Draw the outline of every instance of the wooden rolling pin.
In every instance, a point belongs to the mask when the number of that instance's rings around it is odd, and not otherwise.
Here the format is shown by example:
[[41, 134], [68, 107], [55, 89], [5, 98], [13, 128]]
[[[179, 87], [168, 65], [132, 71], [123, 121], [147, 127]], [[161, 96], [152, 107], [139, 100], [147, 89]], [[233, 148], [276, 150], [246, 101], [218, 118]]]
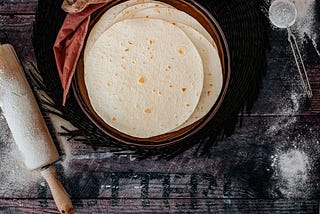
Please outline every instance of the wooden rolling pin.
[[58, 208], [61, 213], [73, 213], [73, 207], [70, 198], [62, 185], [58, 179], [55, 166], [52, 164], [59, 160], [59, 155], [46, 125], [34, 96], [25, 76], [23, 69], [13, 48], [11, 45], [6, 44], [4, 45], [0, 45], [0, 105], [8, 124], [14, 139], [22, 155], [26, 167], [30, 170], [40, 170], [41, 174], [46, 180], [51, 190], [53, 197]]

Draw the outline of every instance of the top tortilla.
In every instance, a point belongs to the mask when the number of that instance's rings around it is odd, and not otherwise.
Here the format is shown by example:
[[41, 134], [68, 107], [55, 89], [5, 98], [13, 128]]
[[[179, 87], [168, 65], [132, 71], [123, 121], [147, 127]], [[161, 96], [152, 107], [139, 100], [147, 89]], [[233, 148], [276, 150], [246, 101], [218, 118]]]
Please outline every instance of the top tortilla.
[[110, 126], [130, 136], [141, 138], [147, 138], [164, 134], [182, 125], [193, 113], [199, 101], [203, 86], [204, 76], [202, 60], [198, 51], [187, 35], [176, 25], [157, 19], [138, 18], [124, 20], [116, 23], [103, 33], [94, 44], [88, 54], [84, 64], [85, 82], [91, 104], [98, 115]]
[[[169, 8], [173, 6], [171, 6], [162, 2], [150, 0], [130, 0], [116, 5], [107, 10], [101, 17], [97, 23], [94, 26], [90, 32], [87, 41], [84, 53], [84, 57], [86, 58], [88, 51], [90, 51], [93, 45], [101, 35], [104, 32], [109, 28], [115, 23], [124, 19], [130, 15], [132, 10], [134, 11], [138, 9], [146, 9], [152, 7], [160, 7], [158, 8], [164, 7]], [[117, 18], [118, 16], [122, 16], [121, 20]]]
[[147, 8], [143, 7], [131, 6], [115, 17], [115, 21], [124, 20], [130, 18], [143, 18], [147, 17], [150, 19], [159, 19], [173, 23], [179, 27], [192, 41], [199, 52], [203, 62], [204, 72], [204, 87], [197, 107], [189, 119], [183, 124], [173, 131], [175, 131], [190, 125], [204, 117], [212, 108], [217, 100], [221, 91], [223, 82], [222, 69], [220, 60], [217, 49], [215, 48], [213, 40], [207, 31], [202, 26], [199, 22], [189, 15], [174, 8], [164, 7], [159, 8], [157, 7], [149, 7]]

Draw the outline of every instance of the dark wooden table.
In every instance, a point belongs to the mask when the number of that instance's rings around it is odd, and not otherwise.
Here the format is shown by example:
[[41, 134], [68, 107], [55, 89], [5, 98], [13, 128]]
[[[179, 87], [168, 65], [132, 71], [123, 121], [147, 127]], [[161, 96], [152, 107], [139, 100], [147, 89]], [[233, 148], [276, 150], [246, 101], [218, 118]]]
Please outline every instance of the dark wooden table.
[[[306, 42], [306, 63], [314, 95], [309, 104], [305, 104], [305, 99], [299, 99], [301, 88], [295, 65], [284, 32], [272, 31], [270, 35], [271, 48], [268, 54], [268, 70], [260, 96], [250, 115], [244, 115], [242, 126], [238, 126], [232, 137], [222, 140], [204, 157], [194, 157], [192, 149], [169, 161], [151, 159], [139, 161], [128, 155], [115, 155], [106, 148], [95, 151], [88, 146], [74, 142], [66, 143], [61, 138], [61, 143], [65, 154], [63, 163], [58, 164], [58, 172], [73, 201], [76, 213], [235, 213], [319, 213], [320, 181], [320, 59], [310, 45]], [[5, 32], [8, 36], [7, 42], [13, 44], [24, 66], [35, 61], [31, 41], [32, 26], [35, 16], [37, 0], [0, 0], [0, 33]], [[57, 213], [50, 191], [42, 179], [37, 179], [33, 185], [16, 185], [14, 179], [8, 181], [2, 170], [0, 185], [0, 213]], [[298, 171], [297, 178], [303, 179], [293, 184], [289, 182], [292, 177], [285, 177], [283, 165], [279, 164], [289, 153], [307, 155], [306, 170], [303, 176]], [[0, 117], [0, 155], [7, 158], [6, 149], [11, 142], [4, 137], [10, 134], [4, 117]], [[3, 170], [11, 160], [3, 161], [1, 157], [0, 169]], [[297, 160], [292, 162], [292, 168], [299, 167]], [[59, 130], [59, 123], [64, 121], [57, 122], [56, 126]]]

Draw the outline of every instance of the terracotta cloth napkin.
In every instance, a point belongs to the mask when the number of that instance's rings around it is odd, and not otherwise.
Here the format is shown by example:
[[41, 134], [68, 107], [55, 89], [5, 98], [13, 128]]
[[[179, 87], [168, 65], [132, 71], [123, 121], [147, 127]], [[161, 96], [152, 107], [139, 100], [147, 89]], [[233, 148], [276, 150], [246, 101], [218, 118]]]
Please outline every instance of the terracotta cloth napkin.
[[90, 15], [112, 0], [109, 0], [104, 3], [98, 4], [94, 4], [90, 5], [85, 9], [81, 12], [77, 13], [68, 13], [60, 30], [58, 34], [53, 48], [58, 71], [62, 86], [63, 90], [63, 105], [65, 105], [67, 97], [71, 84], [73, 76], [75, 72], [77, 62], [79, 58], [84, 44], [90, 21]]

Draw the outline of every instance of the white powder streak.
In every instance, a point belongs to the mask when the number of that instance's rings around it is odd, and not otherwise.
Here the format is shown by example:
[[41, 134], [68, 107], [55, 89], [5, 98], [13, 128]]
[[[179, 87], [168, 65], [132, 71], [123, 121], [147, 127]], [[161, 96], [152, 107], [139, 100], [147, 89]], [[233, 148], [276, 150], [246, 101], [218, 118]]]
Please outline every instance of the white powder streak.
[[269, 135], [275, 135], [279, 133], [280, 131], [288, 129], [297, 121], [296, 117], [291, 117], [296, 113], [298, 112], [300, 107], [300, 103], [299, 103], [302, 97], [302, 95], [298, 94], [295, 92], [291, 92], [291, 102], [281, 104], [278, 110], [277, 109], [277, 114], [281, 115], [285, 115], [285, 118], [279, 118], [271, 125], [267, 131], [268, 136]]
[[279, 161], [279, 166], [281, 170], [281, 176], [291, 184], [296, 184], [300, 182], [300, 181], [305, 182], [307, 179], [307, 175], [306, 173], [309, 166], [309, 163], [307, 155], [303, 152], [298, 150], [291, 150], [280, 156]]
[[[73, 156], [72, 151], [71, 142], [67, 141], [66, 137], [60, 136], [62, 135], [57, 134], [57, 136], [56, 136], [60, 144], [60, 146], [64, 155], [63, 154], [61, 165], [62, 165], [64, 169], [64, 173], [68, 176], [72, 175], [71, 174], [70, 166], [72, 159]], [[52, 114], [50, 117], [51, 121], [56, 133], [58, 133], [63, 132], [63, 131], [61, 127], [62, 126], [66, 127], [69, 130], [74, 130], [75, 128], [68, 122], [57, 116]]]
[[296, 25], [294, 27], [297, 32], [300, 39], [303, 40], [305, 36], [305, 34], [310, 38], [314, 40], [317, 40], [317, 34], [314, 28], [315, 26], [315, 5], [316, 1], [314, 0], [295, 0], [295, 4], [297, 8], [298, 12]]
[[[272, 157], [272, 167], [274, 170], [273, 178], [275, 179], [275, 185], [286, 198], [306, 198], [311, 194], [312, 190], [309, 183], [309, 175], [311, 171], [312, 159], [308, 151], [316, 148], [313, 144], [312, 140], [306, 141], [306, 136], [301, 135], [297, 132], [297, 142], [290, 142], [286, 140], [283, 142], [278, 142], [275, 146], [275, 152]], [[302, 45], [307, 38], [311, 40], [313, 45], [319, 56], [320, 54], [316, 44], [318, 37], [315, 20], [316, 16], [315, 9], [316, 0], [297, 0], [293, 1], [290, 1], [295, 3], [298, 13], [296, 23], [291, 27], [302, 49], [304, 48]], [[267, 131], [267, 135], [272, 137], [285, 133], [291, 133], [297, 121], [297, 117], [293, 116], [299, 112], [301, 98], [303, 98], [303, 95], [299, 94], [293, 90], [291, 93], [290, 101], [280, 104], [277, 112], [275, 113], [286, 116], [280, 117], [273, 122]], [[267, 2], [272, 3], [272, 1], [265, 0]]]
[[[316, 4], [316, 0], [287, 0], [294, 3], [297, 9], [297, 16], [296, 23], [292, 26], [290, 28], [294, 33], [297, 39], [301, 46], [306, 39], [306, 37], [311, 40], [316, 52], [319, 56], [320, 58], [320, 51], [318, 47], [317, 46], [316, 41], [318, 40], [319, 30], [320, 29], [316, 29], [316, 12], [315, 8]], [[266, 8], [262, 11], [267, 17], [269, 16], [268, 9]], [[274, 1], [270, 0], [265, 0], [266, 4], [270, 4]], [[276, 27], [270, 23], [272, 27], [276, 29]]]
[[[21, 154], [13, 140], [9, 130], [10, 129], [4, 128], [8, 126], [6, 125], [2, 127], [0, 134], [0, 143], [1, 147], [0, 152], [0, 192], [3, 193], [7, 192], [8, 196], [21, 196], [21, 191], [36, 190], [36, 185], [41, 179], [40, 173], [37, 171], [32, 171], [28, 170], [24, 164]], [[1, 124], [5, 124], [5, 119], [2, 113], [0, 118]]]
[[[307, 152], [305, 145], [309, 144], [307, 148], [313, 145], [312, 141], [306, 142], [303, 135], [302, 137], [298, 132], [297, 137], [298, 137], [297, 141], [290, 141], [278, 142], [275, 146], [275, 151], [272, 157], [272, 167], [274, 171], [273, 179], [275, 180], [274, 186], [282, 193], [282, 195], [287, 198], [306, 198], [311, 192], [310, 184], [308, 184], [312, 161]], [[287, 133], [292, 132], [294, 124], [298, 121], [294, 115], [299, 112], [301, 99], [304, 97], [293, 90], [291, 93], [290, 101], [280, 104], [277, 113], [281, 115], [287, 115], [284, 117], [279, 118], [269, 127], [267, 134], [272, 137], [277, 135], [280, 133]]]
[[273, 158], [273, 166], [275, 169], [275, 178], [277, 178], [277, 184], [278, 188], [285, 197], [290, 198], [306, 198], [310, 193], [310, 189], [308, 185], [309, 175], [311, 167], [310, 159], [306, 153], [296, 148], [291, 150], [285, 151], [278, 151], [277, 154]]

